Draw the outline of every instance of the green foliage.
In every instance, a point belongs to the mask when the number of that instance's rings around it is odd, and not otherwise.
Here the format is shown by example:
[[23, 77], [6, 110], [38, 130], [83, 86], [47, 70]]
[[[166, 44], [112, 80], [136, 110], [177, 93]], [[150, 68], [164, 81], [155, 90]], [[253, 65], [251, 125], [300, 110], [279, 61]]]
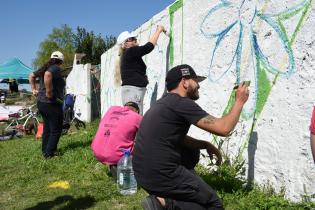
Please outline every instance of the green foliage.
[[223, 198], [226, 210], [310, 210], [315, 208], [315, 204], [310, 202], [293, 203], [289, 201], [284, 198], [284, 195], [281, 191], [279, 194], [275, 193], [271, 186], [270, 185], [260, 188], [256, 187], [249, 191], [239, 190], [233, 193], [234, 194], [229, 194], [222, 192], [221, 195]]
[[[123, 196], [118, 193], [115, 182], [109, 175], [108, 167], [101, 164], [95, 159], [90, 148], [91, 142], [99, 123], [97, 121], [89, 125], [85, 131], [76, 131], [74, 128], [70, 134], [61, 138], [58, 146], [59, 150], [60, 156], [46, 160], [41, 156], [41, 141], [33, 139], [35, 137], [28, 137], [0, 142], [0, 157], [1, 161], [0, 180], [0, 187], [1, 191], [0, 196], [1, 209], [86, 209], [90, 208], [97, 209], [120, 210], [118, 209], [130, 210], [141, 209], [140, 204], [141, 199], [148, 195], [140, 188], [137, 194], [129, 196]], [[54, 188], [47, 187], [52, 183], [58, 181], [67, 181], [70, 185], [70, 189]]]
[[58, 28], [53, 28], [52, 32], [48, 36], [45, 40], [40, 43], [39, 49], [37, 53], [37, 58], [33, 61], [33, 65], [34, 69], [37, 69], [44, 65], [50, 58], [51, 52], [58, 50], [64, 53], [65, 59], [62, 67], [67, 69], [72, 67], [75, 52], [76, 53], [85, 53], [86, 55], [82, 60], [83, 63], [100, 64], [101, 55], [115, 44], [116, 38], [112, 36], [106, 36], [104, 40], [100, 34], [96, 36], [93, 31], [88, 32], [83, 28], [77, 27], [77, 31], [75, 34], [69, 26], [65, 24]]
[[246, 181], [241, 175], [244, 171], [244, 162], [235, 162], [231, 164], [227, 162], [226, 162], [219, 166], [220, 167], [215, 167], [211, 164], [207, 168], [200, 165], [198, 165], [196, 169], [199, 174], [210, 186], [219, 191], [223, 191], [227, 193], [232, 193], [235, 191], [243, 189], [246, 182]]
[[270, 184], [263, 186], [254, 186], [248, 189], [246, 180], [242, 177], [244, 166], [244, 162], [235, 161], [234, 163], [227, 163], [227, 162], [216, 168], [211, 165], [209, 169], [200, 165], [197, 166], [197, 172], [210, 186], [216, 190], [223, 201], [226, 210], [296, 210], [300, 209], [306, 210], [310, 210], [315, 208], [315, 204], [308, 200], [304, 200], [300, 203], [293, 203], [285, 199], [284, 194], [285, 191], [284, 188], [278, 193], [275, 192], [273, 188]]
[[5, 98], [5, 103], [6, 107], [8, 105], [30, 105], [36, 103], [36, 98], [30, 93], [26, 93], [20, 92], [18, 93], [10, 93], [8, 94], [6, 100]]
[[84, 53], [85, 55], [82, 60], [83, 63], [100, 64], [101, 60], [101, 55], [107, 50], [113, 46], [116, 42], [116, 38], [112, 36], [107, 37], [107, 35], [104, 40], [100, 35], [95, 35], [93, 31], [89, 32], [88, 32], [83, 28], [77, 27], [77, 34], [74, 36], [76, 49], [76, 53]]
[[72, 66], [73, 59], [75, 50], [74, 39], [74, 35], [71, 28], [67, 25], [62, 25], [61, 28], [53, 28], [52, 32], [51, 32], [45, 40], [40, 43], [40, 45], [39, 49], [37, 53], [37, 57], [33, 62], [34, 69], [37, 69], [44, 65], [50, 58], [52, 52], [57, 50], [62, 52], [64, 55], [65, 59], [63, 65], [63, 67], [67, 67]]

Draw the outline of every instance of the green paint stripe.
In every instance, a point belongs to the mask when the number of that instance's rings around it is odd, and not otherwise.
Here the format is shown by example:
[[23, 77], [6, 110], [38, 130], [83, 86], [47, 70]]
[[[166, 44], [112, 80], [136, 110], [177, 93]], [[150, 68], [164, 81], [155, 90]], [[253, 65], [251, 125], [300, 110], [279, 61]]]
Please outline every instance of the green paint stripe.
[[293, 34], [290, 42], [290, 46], [294, 43], [296, 38], [297, 34], [301, 28], [302, 24], [303, 23], [310, 8], [312, 1], [313, 0], [310, 0], [309, 4], [308, 4], [303, 12], [301, 17], [295, 30]]
[[284, 20], [288, 19], [294, 16], [304, 9], [304, 7], [301, 8], [290, 13], [279, 16], [279, 19]]
[[177, 1], [170, 6], [169, 9], [169, 14], [173, 14], [178, 10], [183, 7], [183, 0], [179, 0]]
[[281, 20], [285, 20], [290, 18], [294, 16], [303, 10], [308, 10], [311, 5], [311, 4], [313, 0], [309, 0], [308, 3], [307, 3], [302, 7], [298, 9], [291, 12], [292, 13], [287, 13], [279, 16], [280, 21]]
[[183, 64], [183, 53], [184, 43], [183, 45], [184, 41], [184, 20], [183, 22], [184, 14], [184, 8], [182, 5], [181, 9], [182, 15], [182, 26], [181, 41], [181, 64]]
[[308, 4], [304, 7], [298, 10], [294, 11], [291, 13], [283, 15], [278, 18], [278, 23], [282, 31], [285, 33], [286, 37], [288, 37], [288, 36], [287, 32], [282, 22], [296, 15], [302, 11], [303, 11], [299, 21], [294, 31], [292, 36], [291, 37], [291, 41], [290, 39], [289, 45], [292, 46], [292, 45], [295, 40], [297, 35], [301, 28], [303, 22], [304, 22], [306, 15], [309, 10], [310, 9], [312, 0], [310, 0]]
[[[281, 20], [279, 18], [278, 21], [277, 21], [281, 30], [282, 30], [286, 38], [286, 40], [289, 40], [287, 32]], [[289, 44], [291, 47], [290, 43], [289, 41]]]
[[183, 0], [179, 0], [177, 1], [169, 7], [170, 25], [170, 44], [169, 61], [169, 66], [172, 67], [174, 62], [174, 45], [173, 34], [174, 14], [177, 11], [181, 8], [183, 7]]
[[265, 105], [270, 94], [272, 87], [268, 78], [267, 75], [265, 68], [260, 65], [259, 69], [258, 82], [258, 86], [257, 101], [256, 108], [257, 116], [259, 116], [263, 109], [263, 108]]
[[235, 101], [236, 93], [236, 92], [234, 89], [231, 94], [227, 105], [224, 111], [223, 112], [223, 116], [229, 113], [230, 112], [233, 105]]

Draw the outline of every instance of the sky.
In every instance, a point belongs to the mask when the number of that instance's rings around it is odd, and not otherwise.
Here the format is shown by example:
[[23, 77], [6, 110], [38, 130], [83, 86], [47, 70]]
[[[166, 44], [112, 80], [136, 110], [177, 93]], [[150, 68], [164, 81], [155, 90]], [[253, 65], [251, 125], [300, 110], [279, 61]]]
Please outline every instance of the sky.
[[60, 28], [64, 23], [72, 28], [75, 33], [77, 26], [84, 28], [88, 31], [92, 31], [96, 34], [100, 34], [104, 37], [107, 35], [113, 35], [117, 37], [121, 32], [127, 30], [132, 31], [171, 4], [176, 0], [135, 0], [131, 1], [127, 0], [91, 0], [87, 1], [79, 0], [55, 0], [51, 1], [45, 0], [1, 0], [0, 25], [0, 64], [13, 57], [17, 57], [27, 66], [31, 67], [33, 59], [35, 59], [40, 43], [45, 40], [55, 27]]

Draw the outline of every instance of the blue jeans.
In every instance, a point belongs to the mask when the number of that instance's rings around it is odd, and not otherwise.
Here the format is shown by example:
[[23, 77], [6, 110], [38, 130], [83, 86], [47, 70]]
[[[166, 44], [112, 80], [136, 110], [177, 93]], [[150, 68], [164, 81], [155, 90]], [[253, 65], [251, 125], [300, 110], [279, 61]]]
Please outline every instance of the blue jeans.
[[38, 110], [42, 117], [44, 122], [44, 126], [42, 138], [42, 153], [44, 157], [49, 157], [54, 156], [55, 152], [57, 151], [57, 147], [61, 134], [62, 130], [63, 116], [62, 105], [60, 104], [50, 103], [46, 103], [38, 101], [37, 104]]

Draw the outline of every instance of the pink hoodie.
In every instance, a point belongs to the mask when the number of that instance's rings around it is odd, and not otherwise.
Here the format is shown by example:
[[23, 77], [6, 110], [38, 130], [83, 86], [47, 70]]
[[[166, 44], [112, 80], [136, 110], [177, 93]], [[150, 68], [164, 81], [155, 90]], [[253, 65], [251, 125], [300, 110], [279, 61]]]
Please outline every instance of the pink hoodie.
[[104, 164], [111, 165], [116, 165], [119, 160], [123, 154], [122, 149], [128, 149], [132, 151], [135, 137], [142, 119], [142, 116], [126, 107], [117, 106], [113, 106], [108, 109], [105, 115], [102, 119], [100, 123], [96, 134], [93, 140], [91, 147], [95, 156], [98, 160]]

